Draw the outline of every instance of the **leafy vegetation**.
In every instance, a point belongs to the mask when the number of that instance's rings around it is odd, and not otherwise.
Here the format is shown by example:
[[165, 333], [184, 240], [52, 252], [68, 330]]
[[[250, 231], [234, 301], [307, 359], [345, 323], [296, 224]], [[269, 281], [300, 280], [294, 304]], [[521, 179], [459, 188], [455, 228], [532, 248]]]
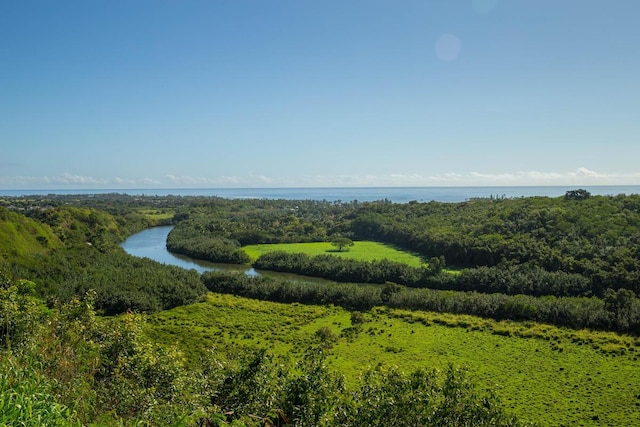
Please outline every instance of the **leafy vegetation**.
[[[265, 350], [244, 353], [239, 359], [223, 364], [212, 355], [197, 368], [185, 366], [179, 350], [155, 345], [142, 334], [143, 323], [139, 315], [129, 314], [119, 318], [98, 319], [93, 309], [93, 294], [46, 311], [29, 292], [30, 286], [13, 283], [3, 278], [1, 317], [25, 328], [7, 327], [2, 331], [3, 345], [0, 349], [0, 419], [5, 425], [46, 425], [65, 426], [95, 424], [100, 425], [218, 425], [255, 426], [279, 423], [296, 426], [366, 425], [361, 404], [346, 393], [341, 377], [328, 370], [322, 351], [308, 351], [293, 370], [272, 362]], [[383, 422], [392, 414], [385, 413], [389, 403], [400, 397], [405, 400], [412, 399], [414, 413], [396, 414], [393, 419], [401, 425], [409, 424], [416, 411], [437, 425], [447, 425], [454, 419], [463, 424], [510, 426], [521, 425], [516, 419], [507, 415], [493, 396], [477, 392], [472, 382], [458, 371], [451, 369], [446, 371], [415, 371], [410, 377], [394, 372], [377, 372], [381, 384], [365, 383], [360, 390], [375, 393], [380, 399], [380, 403], [363, 412]], [[394, 388], [383, 387], [388, 377], [398, 385]]]
[[[0, 265], [12, 278], [29, 277], [35, 282], [38, 293], [52, 304], [57, 300], [65, 302], [92, 289], [96, 292], [95, 307], [105, 314], [115, 314], [133, 310], [139, 312], [151, 312], [197, 301], [206, 291], [197, 273], [176, 267], [163, 265], [147, 259], [137, 259], [126, 255], [118, 245], [129, 233], [150, 225], [149, 221], [142, 219], [131, 212], [122, 212], [123, 216], [115, 217], [107, 212], [84, 207], [65, 206], [54, 207], [46, 206], [32, 209], [30, 218], [0, 208], [3, 220], [0, 220], [0, 232], [12, 230], [12, 237], [2, 243]], [[133, 215], [132, 223], [127, 221]]]
[[257, 269], [294, 273], [320, 277], [341, 282], [377, 283], [381, 284], [389, 281], [404, 284], [415, 285], [436, 273], [427, 267], [411, 267], [401, 262], [393, 262], [385, 258], [367, 262], [344, 258], [332, 255], [319, 255], [310, 257], [302, 253], [288, 253], [280, 251], [265, 253], [252, 264]]
[[206, 235], [191, 228], [180, 227], [172, 229], [167, 239], [167, 249], [172, 252], [189, 256], [196, 259], [205, 260], [222, 263], [239, 264], [248, 263], [250, 260], [249, 256], [241, 249], [239, 242], [223, 237]]
[[[404, 205], [385, 203], [366, 204], [347, 216], [343, 227], [359, 239], [370, 239], [395, 244], [429, 257], [444, 256], [448, 263], [462, 267], [474, 268], [478, 266], [503, 268], [510, 265], [519, 265], [521, 271], [540, 269], [551, 272], [582, 275], [589, 284], [588, 289], [578, 289], [578, 296], [590, 294], [602, 297], [607, 288], [626, 288], [637, 294], [640, 290], [640, 255], [638, 251], [640, 218], [640, 195], [621, 196], [596, 196], [577, 199], [536, 197], [517, 199], [478, 199], [459, 204], [431, 203], [411, 203]], [[538, 294], [552, 295], [557, 291], [553, 287], [548, 290], [537, 290]]]
[[331, 239], [330, 243], [336, 248], [338, 252], [342, 252], [343, 250], [348, 251], [350, 247], [354, 246], [354, 242], [350, 239], [346, 237], [338, 236], [332, 236]]

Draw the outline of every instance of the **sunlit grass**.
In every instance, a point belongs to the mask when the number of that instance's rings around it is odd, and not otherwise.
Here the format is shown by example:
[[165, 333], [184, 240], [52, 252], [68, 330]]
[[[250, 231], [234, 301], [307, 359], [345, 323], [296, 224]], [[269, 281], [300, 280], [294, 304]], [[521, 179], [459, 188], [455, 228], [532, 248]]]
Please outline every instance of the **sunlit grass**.
[[197, 360], [213, 348], [218, 355], [233, 354], [251, 348], [264, 348], [284, 359], [300, 357], [308, 347], [318, 344], [317, 330], [325, 326], [338, 338], [329, 351], [329, 364], [347, 377], [348, 384], [352, 384], [364, 368], [380, 364], [398, 366], [407, 373], [419, 368], [445, 368], [449, 363], [468, 367], [481, 386], [494, 390], [510, 411], [527, 421], [536, 421], [543, 425], [640, 425], [639, 393], [640, 369], [636, 354], [640, 344], [636, 338], [607, 332], [576, 331], [530, 322], [500, 322], [471, 316], [379, 309], [364, 313], [365, 322], [352, 330], [350, 312], [337, 307], [271, 303], [226, 295], [208, 294], [204, 302], [163, 312], [150, 316], [147, 332], [160, 342], [179, 345], [190, 360]]
[[298, 243], [276, 244], [268, 244], [248, 245], [243, 247], [246, 253], [254, 260], [265, 253], [276, 251], [284, 251], [290, 253], [304, 253], [310, 256], [324, 255], [329, 254], [360, 261], [369, 261], [385, 259], [392, 261], [404, 263], [417, 268], [423, 264], [423, 260], [420, 256], [407, 251], [401, 250], [393, 246], [378, 242], [370, 241], [355, 241], [353, 246], [348, 248], [348, 250], [338, 251], [335, 246], [328, 242]]
[[142, 214], [149, 219], [155, 221], [160, 221], [167, 220], [173, 218], [175, 212], [171, 209], [139, 209], [138, 212]]

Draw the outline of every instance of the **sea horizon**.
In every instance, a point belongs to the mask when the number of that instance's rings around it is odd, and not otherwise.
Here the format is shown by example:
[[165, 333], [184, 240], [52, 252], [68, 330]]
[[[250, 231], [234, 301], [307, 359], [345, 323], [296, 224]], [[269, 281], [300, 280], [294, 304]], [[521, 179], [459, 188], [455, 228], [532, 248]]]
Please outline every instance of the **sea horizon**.
[[640, 185], [593, 185], [505, 186], [475, 186], [381, 187], [296, 187], [198, 188], [120, 188], [82, 189], [0, 189], [0, 196], [13, 197], [60, 195], [81, 195], [120, 194], [134, 196], [191, 196], [218, 197], [235, 199], [252, 198], [302, 200], [317, 200], [349, 202], [356, 201], [360, 202], [386, 200], [398, 203], [405, 203], [411, 201], [426, 202], [430, 201], [459, 202], [475, 198], [495, 198], [544, 197], [561, 197], [569, 190], [584, 189], [595, 195], [614, 196], [620, 194], [640, 194]]

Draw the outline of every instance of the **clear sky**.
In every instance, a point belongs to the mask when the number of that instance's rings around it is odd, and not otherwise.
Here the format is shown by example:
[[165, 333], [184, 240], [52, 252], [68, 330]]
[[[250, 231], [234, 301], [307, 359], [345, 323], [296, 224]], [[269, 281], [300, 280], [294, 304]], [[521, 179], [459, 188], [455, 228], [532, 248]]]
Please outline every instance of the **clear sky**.
[[14, 1], [0, 1], [0, 189], [383, 186], [526, 185], [640, 185], [640, 0], [208, 0]]

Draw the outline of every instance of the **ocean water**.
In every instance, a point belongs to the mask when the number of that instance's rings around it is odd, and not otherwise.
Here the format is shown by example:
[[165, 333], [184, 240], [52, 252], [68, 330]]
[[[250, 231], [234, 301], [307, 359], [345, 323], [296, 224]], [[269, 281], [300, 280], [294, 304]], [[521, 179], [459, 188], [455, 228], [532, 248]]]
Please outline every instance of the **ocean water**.
[[323, 200], [332, 202], [371, 201], [387, 200], [396, 203], [406, 203], [411, 201], [426, 202], [430, 201], [449, 202], [460, 202], [474, 198], [513, 198], [537, 196], [556, 197], [563, 196], [567, 191], [582, 188], [596, 195], [640, 194], [640, 185], [636, 186], [545, 186], [465, 187], [351, 187], [329, 188], [242, 188], [194, 189], [124, 189], [28, 190], [0, 190], [0, 196], [59, 195], [88, 194], [101, 194], [116, 193], [132, 195], [161, 196], [173, 195], [178, 196], [215, 196], [232, 199], [251, 198], [256, 199]]

